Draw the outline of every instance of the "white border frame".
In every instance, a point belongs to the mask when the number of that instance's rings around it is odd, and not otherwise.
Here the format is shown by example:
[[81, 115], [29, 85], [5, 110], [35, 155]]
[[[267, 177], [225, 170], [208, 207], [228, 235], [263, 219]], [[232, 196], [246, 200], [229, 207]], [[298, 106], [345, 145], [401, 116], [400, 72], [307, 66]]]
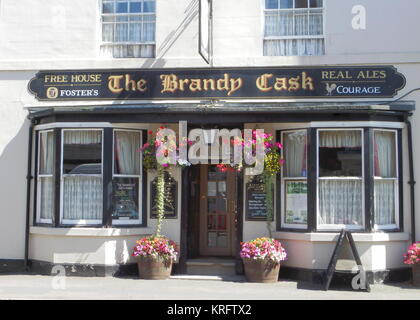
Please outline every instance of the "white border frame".
[[135, 132], [140, 134], [140, 144], [139, 148], [143, 147], [143, 133], [141, 129], [134, 129], [114, 128], [112, 136], [113, 137], [112, 144], [112, 181], [114, 177], [127, 178], [138, 178], [139, 183], [138, 198], [138, 219], [133, 220], [121, 219], [112, 219], [112, 225], [138, 225], [142, 224], [143, 204], [144, 199], [142, 199], [143, 185], [143, 161], [142, 152], [140, 152], [140, 160], [139, 175], [133, 175], [115, 174], [114, 170], [115, 168], [115, 133], [118, 131]]
[[[87, 128], [71, 128], [61, 129], [61, 151], [60, 174], [60, 223], [64, 225], [73, 225], [77, 226], [90, 225], [101, 225], [103, 221], [103, 218], [99, 220], [99, 219], [72, 220], [63, 218], [64, 213], [63, 204], [64, 204], [63, 200], [64, 196], [63, 184], [65, 176], [84, 176], [82, 175], [69, 175], [63, 173], [63, 160], [64, 162], [63, 155], [64, 141], [65, 131], [100, 131], [101, 133], [102, 154], [101, 155], [101, 175], [90, 175], [88, 176], [101, 177], [102, 181], [102, 191], [103, 189], [103, 173], [104, 151], [104, 130], [101, 128], [95, 128], [89, 127], [91, 128], [85, 127]], [[103, 209], [102, 211], [102, 218], [103, 216]]]
[[[54, 172], [50, 175], [40, 174], [40, 148], [41, 134], [45, 133], [52, 132], [55, 140], [55, 134], [54, 130], [50, 129], [48, 130], [41, 130], [37, 131], [38, 147], [36, 151], [37, 153], [37, 166], [36, 170], [37, 176], [37, 182], [36, 180], [37, 185], [36, 204], [36, 215], [35, 222], [42, 224], [52, 224], [54, 213], [55, 202], [53, 197], [53, 210], [51, 219], [45, 219], [41, 218], [41, 194], [40, 192], [41, 178], [47, 178], [51, 177], [54, 183], [56, 176]], [[56, 146], [54, 140], [54, 167], [55, 165], [55, 150]], [[54, 195], [55, 193], [55, 186], [54, 189]]]
[[[394, 224], [383, 225], [379, 225], [375, 223], [372, 227], [375, 231], [399, 229], [399, 185], [400, 172], [399, 171], [399, 153], [398, 134], [397, 130], [388, 129], [374, 128], [373, 131], [371, 145], [374, 146], [375, 136], [375, 131], [390, 132], [394, 132], [395, 146], [395, 168], [396, 176], [393, 178], [386, 178], [375, 176], [375, 173], [373, 169], [373, 175], [374, 185], [377, 180], [394, 181], [394, 218], [396, 223]], [[375, 201], [375, 189], [374, 187], [373, 206], [374, 207], [373, 214], [374, 219], [375, 217], [375, 209], [374, 205]], [[374, 162], [374, 156], [372, 160]]]
[[[365, 171], [364, 160], [365, 156], [364, 139], [364, 128], [346, 128], [337, 127], [333, 128], [327, 128], [317, 129], [316, 140], [317, 155], [316, 168], [316, 231], [337, 231], [342, 229], [351, 230], [364, 230], [366, 225], [365, 216]], [[361, 131], [361, 158], [362, 176], [361, 178], [355, 177], [327, 177], [319, 178], [319, 131]], [[324, 180], [357, 180], [362, 182], [362, 225], [355, 225], [333, 224], [320, 224], [319, 199], [319, 179]]]
[[[281, 170], [280, 181], [280, 194], [281, 198], [280, 202], [281, 204], [280, 219], [280, 224], [281, 228], [300, 229], [308, 229], [308, 222], [304, 224], [289, 224], [284, 222], [285, 214], [285, 207], [286, 203], [285, 198], [285, 185], [286, 181], [294, 181], [292, 180], [301, 181], [305, 180], [308, 184], [308, 152], [307, 154], [308, 147], [307, 143], [308, 139], [307, 129], [297, 129], [295, 130], [291, 129], [287, 130], [281, 131], [281, 143], [283, 144], [284, 140], [283, 137], [284, 133], [293, 132], [298, 132], [300, 131], [305, 133], [306, 139], [306, 166], [307, 172], [306, 177], [284, 177], [284, 170]], [[283, 147], [280, 152], [283, 159]], [[308, 215], [307, 217], [307, 222], [308, 220]]]

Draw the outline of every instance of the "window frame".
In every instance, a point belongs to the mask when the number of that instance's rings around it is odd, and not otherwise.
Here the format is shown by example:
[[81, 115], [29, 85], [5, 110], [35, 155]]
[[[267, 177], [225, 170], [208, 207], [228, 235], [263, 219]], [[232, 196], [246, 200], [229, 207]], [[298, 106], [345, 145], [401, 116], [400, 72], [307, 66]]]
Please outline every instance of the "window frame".
[[[373, 191], [373, 200], [372, 204], [373, 210], [373, 214], [372, 219], [373, 223], [372, 228], [374, 231], [397, 230], [400, 228], [400, 197], [401, 199], [400, 190], [400, 158], [399, 133], [398, 129], [372, 128], [372, 137], [370, 142], [373, 148], [375, 141], [375, 131], [386, 132], [393, 132], [395, 141], [395, 151], [396, 149], [395, 158], [395, 178], [385, 178], [376, 176], [374, 170], [372, 171], [373, 189], [374, 189], [375, 182], [379, 180], [394, 181], [394, 214], [395, 224], [379, 225], [375, 224], [375, 191]], [[372, 157], [372, 161], [374, 161], [374, 157]]]
[[127, 178], [138, 178], [139, 183], [138, 198], [138, 219], [129, 220], [125, 220], [113, 219], [110, 217], [112, 226], [138, 225], [142, 225], [144, 223], [143, 218], [143, 201], [146, 201], [148, 199], [143, 199], [142, 195], [144, 186], [143, 185], [143, 158], [140, 154], [140, 160], [139, 175], [133, 175], [115, 174], [115, 139], [117, 131], [132, 132], [136, 132], [140, 134], [140, 144], [139, 148], [143, 146], [143, 129], [133, 129], [117, 128], [113, 128], [112, 137], [112, 169], [111, 184], [115, 176], [116, 177]]
[[[326, 6], [326, 2], [329, 0], [322, 0], [322, 7], [318, 7], [310, 8], [310, 0], [307, 0], [308, 4], [308, 8], [295, 8], [295, 4], [296, 0], [292, 0], [293, 2], [293, 8], [287, 8], [267, 9], [266, 6], [265, 0], [261, 0], [262, 2], [263, 11], [262, 42], [262, 47], [264, 51], [264, 41], [283, 40], [311, 40], [322, 39], [324, 49], [322, 54], [318, 55], [300, 55], [301, 56], [322, 56], [326, 55]], [[266, 21], [267, 13], [277, 13], [278, 16], [282, 12], [307, 12], [308, 26], [309, 29], [309, 24], [310, 10], [320, 10], [322, 13], [322, 35], [302, 35], [280, 36], [266, 36], [265, 32], [266, 26]], [[277, 57], [288, 57], [299, 56], [299, 55], [277, 55]], [[295, 28], [295, 14], [293, 14], [293, 31]], [[272, 55], [265, 55], [263, 51], [263, 56], [269, 57]]]
[[[357, 127], [353, 128], [343, 128], [338, 127], [334, 128], [316, 128], [316, 159], [317, 157], [316, 166], [316, 210], [315, 214], [316, 228], [317, 231], [338, 231], [342, 229], [348, 230], [361, 231], [366, 230], [366, 215], [365, 217], [366, 210], [365, 206], [366, 202], [366, 179], [365, 156], [365, 141], [364, 143], [365, 135], [364, 128]], [[362, 177], [319, 177], [319, 133], [322, 131], [361, 131], [361, 157]], [[362, 219], [362, 225], [329, 224], [320, 224], [320, 203], [319, 194], [320, 180], [357, 180], [362, 182], [362, 197], [361, 195], [362, 203], [361, 205], [362, 211], [361, 215]]]
[[[54, 129], [48, 129], [44, 130], [40, 130], [36, 131], [36, 153], [37, 151], [36, 160], [36, 187], [34, 188], [36, 201], [35, 208], [36, 212], [35, 217], [35, 222], [38, 224], [43, 224], [52, 225], [54, 219], [55, 207], [55, 199], [53, 196], [53, 208], [52, 215], [51, 219], [45, 219], [41, 218], [41, 188], [39, 188], [41, 183], [41, 179], [45, 177], [51, 177], [53, 180], [53, 184], [55, 184], [56, 175], [55, 168], [55, 150], [56, 148], [55, 133]], [[53, 169], [53, 173], [49, 175], [40, 173], [40, 162], [41, 164], [40, 158], [41, 154], [40, 150], [41, 146], [41, 134], [50, 132], [53, 132], [54, 146], [53, 154], [54, 152]]]
[[[102, 208], [102, 219], [84, 219], [76, 220], [64, 219], [64, 207], [63, 209], [64, 201], [64, 187], [63, 189], [64, 181], [65, 176], [79, 176], [100, 177], [102, 181], [102, 192], [104, 188], [104, 128], [96, 128], [82, 127], [80, 128], [60, 128], [61, 138], [61, 142], [60, 173], [60, 214], [59, 218], [60, 224], [67, 226], [83, 226], [98, 225], [102, 225], [103, 221], [104, 213], [104, 208]], [[79, 174], [73, 175], [65, 174], [63, 173], [64, 151], [64, 141], [65, 131], [101, 131], [101, 175], [94, 174], [88, 175]]]
[[[284, 147], [284, 133], [293, 132], [304, 132], [306, 136], [306, 171], [307, 169], [306, 177], [284, 177], [284, 170], [281, 170], [279, 177], [279, 181], [277, 190], [280, 190], [280, 200], [278, 205], [280, 208], [280, 216], [279, 214], [280, 222], [280, 229], [284, 229], [307, 230], [308, 228], [309, 215], [308, 206], [308, 196], [307, 199], [307, 220], [306, 224], [287, 224], [284, 220], [285, 216], [286, 204], [286, 197], [285, 186], [286, 182], [293, 181], [305, 181], [308, 187], [308, 131], [305, 127], [300, 129], [288, 129], [279, 131], [279, 139]], [[281, 152], [281, 157], [284, 158], [283, 155], [284, 150], [282, 147]]]
[[[99, 0], [99, 22], [100, 26], [99, 31], [99, 49], [100, 53], [102, 48], [106, 47], [127, 46], [153, 46], [153, 53], [152, 57], [141, 57], [127, 56], [115, 58], [112, 53], [112, 59], [151, 59], [156, 57], [156, 38], [157, 6], [157, 0], [152, 0], [155, 4], [155, 12], [125, 13], [103, 13], [103, 6], [104, 0]], [[117, 22], [116, 19], [112, 22], [104, 22], [104, 17], [117, 17], [119, 16], [141, 16], [139, 17], [148, 16], [154, 16], [154, 20], [153, 22], [155, 26], [154, 31], [154, 41], [117, 41], [119, 42], [114, 41], [114, 35], [113, 37], [113, 41], [104, 41], [103, 35], [104, 37], [103, 28], [104, 24], [109, 25], [113, 25], [113, 36], [115, 31], [117, 24], [125, 23], [129, 25], [132, 23], [140, 23], [142, 27], [140, 30], [142, 30], [144, 23], [143, 19], [133, 22], [129, 19], [125, 22]], [[115, 7], [118, 1], [116, 0], [109, 0], [105, 2], [113, 2]], [[138, 2], [144, 3], [144, 0], [139, 0]], [[127, 28], [127, 33], [129, 33], [130, 27]], [[131, 0], [127, 0], [128, 4]], [[99, 55], [103, 55], [102, 53]]]

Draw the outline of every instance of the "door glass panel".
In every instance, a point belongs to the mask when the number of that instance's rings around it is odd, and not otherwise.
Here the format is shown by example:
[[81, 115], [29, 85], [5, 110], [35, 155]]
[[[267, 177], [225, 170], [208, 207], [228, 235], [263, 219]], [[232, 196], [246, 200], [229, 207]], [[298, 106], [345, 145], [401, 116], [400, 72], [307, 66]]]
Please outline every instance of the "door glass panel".
[[211, 213], [216, 213], [216, 202], [217, 198], [209, 198], [208, 201], [208, 211], [209, 215]]
[[218, 192], [219, 194], [223, 194], [223, 196], [225, 196], [224, 194], [226, 191], [226, 182], [224, 181], [219, 181], [218, 184]]
[[217, 247], [223, 247], [223, 248], [227, 247], [228, 238], [227, 236], [227, 232], [218, 232], [217, 235]]
[[220, 215], [219, 217], [218, 215], [218, 224], [217, 226], [219, 230], [226, 230], [226, 216], [224, 215], [225, 216]]
[[208, 184], [207, 195], [210, 196], [216, 196], [216, 187], [217, 185], [215, 181], [209, 181]]
[[216, 209], [217, 213], [226, 213], [227, 211], [227, 203], [226, 198], [217, 197], [217, 205]]
[[218, 218], [214, 215], [209, 215], [208, 218], [208, 229], [211, 230], [217, 229], [217, 225], [216, 224], [217, 220], [215, 219]]
[[207, 244], [209, 248], [213, 248], [216, 247], [217, 243], [217, 232], [208, 232], [208, 242]]

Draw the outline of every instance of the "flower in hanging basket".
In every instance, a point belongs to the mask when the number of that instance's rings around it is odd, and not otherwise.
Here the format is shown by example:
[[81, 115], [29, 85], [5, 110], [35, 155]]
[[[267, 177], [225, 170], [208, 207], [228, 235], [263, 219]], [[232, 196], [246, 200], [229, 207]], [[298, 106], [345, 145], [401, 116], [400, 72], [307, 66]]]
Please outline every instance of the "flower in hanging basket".
[[414, 243], [409, 247], [407, 251], [404, 255], [404, 263], [409, 265], [420, 264], [420, 241]]
[[145, 237], [137, 241], [133, 251], [133, 256], [138, 257], [152, 257], [158, 259], [162, 259], [165, 261], [175, 261], [178, 255], [178, 250], [177, 246], [174, 241], [170, 240], [165, 237], [159, 236], [148, 236], [150, 237]]
[[251, 241], [245, 242], [241, 242], [241, 248], [240, 255], [242, 258], [258, 260], [268, 260], [277, 264], [281, 261], [287, 260], [287, 253], [279, 241], [272, 238], [262, 237], [264, 238], [258, 238]]

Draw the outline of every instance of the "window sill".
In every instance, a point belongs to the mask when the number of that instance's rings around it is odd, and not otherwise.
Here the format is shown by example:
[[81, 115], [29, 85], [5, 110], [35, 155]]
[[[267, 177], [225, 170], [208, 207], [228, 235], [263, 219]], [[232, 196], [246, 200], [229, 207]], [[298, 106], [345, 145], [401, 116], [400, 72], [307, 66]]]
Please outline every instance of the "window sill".
[[88, 228], [90, 227], [84, 228], [77, 227], [63, 228], [43, 227], [35, 226], [30, 226], [30, 233], [33, 234], [53, 236], [70, 236], [103, 237], [111, 237], [132, 236], [136, 236], [149, 235], [153, 234], [153, 230], [149, 228]]
[[[303, 241], [320, 242], [333, 242], [337, 241], [340, 232], [319, 233], [321, 232], [313, 233], [291, 232], [274, 232], [274, 237], [278, 239]], [[386, 233], [381, 233], [352, 233], [353, 237], [356, 242], [376, 242], [399, 241], [406, 241], [410, 240], [409, 233], [402, 232]]]

